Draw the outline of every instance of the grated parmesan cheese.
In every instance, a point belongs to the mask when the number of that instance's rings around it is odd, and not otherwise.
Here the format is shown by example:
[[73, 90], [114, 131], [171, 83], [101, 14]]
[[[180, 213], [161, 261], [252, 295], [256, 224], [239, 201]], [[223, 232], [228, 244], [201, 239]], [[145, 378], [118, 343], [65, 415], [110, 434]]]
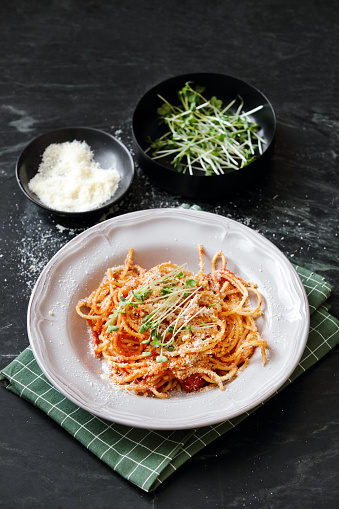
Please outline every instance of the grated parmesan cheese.
[[37, 195], [43, 204], [53, 209], [68, 212], [82, 212], [97, 208], [108, 200], [116, 191], [120, 178], [118, 171], [114, 168], [102, 169], [99, 163], [93, 160], [94, 155], [87, 143], [74, 140], [75, 141], [49, 145], [44, 152], [37, 174], [29, 181], [29, 189]]

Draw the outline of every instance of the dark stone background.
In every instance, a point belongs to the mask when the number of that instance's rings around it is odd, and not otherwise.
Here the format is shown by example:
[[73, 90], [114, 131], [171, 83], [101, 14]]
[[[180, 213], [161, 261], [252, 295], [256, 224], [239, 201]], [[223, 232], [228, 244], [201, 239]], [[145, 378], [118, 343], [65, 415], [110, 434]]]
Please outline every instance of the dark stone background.
[[[324, 0], [228, 1], [139, 1], [13, 0], [0, 6], [0, 193], [1, 327], [0, 367], [4, 367], [27, 346], [26, 314], [29, 297], [38, 275], [55, 252], [76, 235], [93, 224], [93, 219], [77, 224], [47, 214], [28, 201], [16, 186], [15, 163], [22, 149], [34, 137], [59, 127], [81, 125], [99, 128], [118, 136], [131, 150], [131, 117], [138, 100], [148, 88], [173, 75], [202, 71], [231, 74], [256, 86], [269, 97], [276, 111], [278, 126], [271, 171], [256, 187], [234, 195], [217, 204], [196, 202], [205, 210], [230, 217], [254, 229], [273, 242], [290, 260], [324, 275], [333, 286], [332, 313], [339, 318], [338, 229], [338, 142], [339, 138], [338, 57], [339, 4]], [[189, 508], [335, 508], [338, 502], [338, 437], [339, 422], [338, 347], [294, 383], [233, 430], [192, 458], [153, 494], [144, 493], [104, 465], [37, 408], [0, 388], [0, 455], [1, 459], [0, 507], [11, 508], [113, 508], [131, 507], [161, 509], [176, 507]], [[135, 180], [127, 196], [100, 220], [144, 208], [171, 207], [193, 202], [157, 189], [137, 166]]]

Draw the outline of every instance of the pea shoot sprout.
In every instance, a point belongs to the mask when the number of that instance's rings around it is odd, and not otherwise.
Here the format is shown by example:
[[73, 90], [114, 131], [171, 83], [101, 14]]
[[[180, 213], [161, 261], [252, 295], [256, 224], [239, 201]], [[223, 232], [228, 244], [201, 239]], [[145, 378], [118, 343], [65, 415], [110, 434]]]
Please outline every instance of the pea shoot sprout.
[[[141, 342], [141, 344], [150, 345], [151, 350], [145, 350], [141, 355], [146, 356], [151, 355], [154, 349], [158, 349], [157, 362], [167, 362], [168, 358], [164, 354], [164, 349], [171, 353], [175, 348], [175, 340], [177, 335], [184, 331], [191, 333], [192, 328], [189, 322], [198, 314], [204, 310], [201, 308], [194, 314], [187, 313], [192, 303], [192, 298], [199, 290], [194, 279], [188, 276], [185, 265], [175, 269], [164, 276], [154, 280], [138, 290], [131, 290], [127, 297], [121, 296], [118, 309], [113, 314], [109, 315], [108, 332], [114, 332], [118, 330], [117, 320], [119, 313], [126, 313], [127, 306], [137, 307], [142, 304], [157, 304], [151, 312], [142, 318], [142, 323], [139, 330], [139, 334], [144, 334], [149, 331], [146, 339]], [[189, 316], [185, 319], [183, 324], [179, 325], [184, 316]]]
[[266, 141], [258, 134], [259, 126], [250, 120], [250, 115], [261, 109], [261, 105], [247, 112], [243, 112], [244, 100], [239, 96], [232, 100], [227, 106], [223, 107], [223, 102], [214, 96], [209, 99], [202, 95], [206, 88], [199, 85], [192, 87], [192, 82], [188, 82], [178, 93], [181, 105], [177, 106], [170, 104], [166, 99], [159, 95], [158, 97], [163, 101], [163, 105], [157, 110], [161, 123], [165, 124], [169, 130], [161, 137], [153, 141], [149, 139], [150, 145], [146, 151], [150, 151], [154, 160], [171, 157], [171, 163], [178, 172], [187, 173], [191, 175], [203, 173], [208, 176], [215, 174], [219, 175], [242, 168], [252, 162], [263, 151], [262, 146]]

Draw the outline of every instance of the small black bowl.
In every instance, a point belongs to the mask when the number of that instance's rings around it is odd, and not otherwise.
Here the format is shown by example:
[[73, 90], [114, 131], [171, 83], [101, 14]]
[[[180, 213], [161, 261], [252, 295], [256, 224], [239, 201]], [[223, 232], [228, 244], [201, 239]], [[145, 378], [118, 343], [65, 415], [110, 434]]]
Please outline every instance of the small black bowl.
[[[17, 181], [21, 189], [26, 196], [31, 201], [49, 212], [63, 216], [78, 218], [92, 214], [102, 212], [117, 202], [125, 195], [133, 181], [135, 169], [134, 168], [134, 162], [131, 155], [125, 146], [118, 140], [108, 133], [97, 129], [85, 127], [68, 127], [55, 130], [42, 135], [30, 142], [19, 156], [16, 167], [16, 175]], [[93, 152], [95, 162], [98, 162], [103, 169], [108, 168], [116, 168], [120, 176], [119, 186], [113, 196], [102, 205], [94, 209], [79, 212], [55, 210], [47, 206], [30, 190], [28, 185], [30, 180], [35, 176], [41, 163], [43, 154], [46, 148], [51, 144], [58, 143], [71, 142], [75, 140], [86, 142]]]
[[[234, 77], [226, 75], [211, 73], [194, 73], [178, 76], [164, 81], [150, 89], [139, 101], [134, 112], [132, 125], [133, 135], [133, 143], [136, 159], [142, 169], [156, 184], [172, 193], [194, 198], [211, 200], [215, 199], [219, 200], [233, 192], [251, 185], [266, 172], [273, 149], [276, 127], [276, 120], [273, 108], [267, 98], [258, 90], [252, 86]], [[223, 101], [225, 106], [239, 95], [244, 99], [244, 110], [249, 112], [259, 106], [263, 106], [260, 110], [250, 115], [251, 120], [258, 124], [259, 128], [258, 134], [264, 139], [263, 151], [255, 160], [239, 170], [231, 171], [222, 175], [190, 175], [177, 172], [171, 164], [169, 159], [153, 160], [149, 154], [145, 152], [149, 145], [149, 139], [154, 140], [165, 134], [167, 128], [159, 123], [159, 117], [157, 110], [163, 103], [158, 94], [174, 105], [179, 105], [178, 92], [188, 81], [192, 81], [196, 85], [205, 86], [204, 96], [208, 98], [215, 96]]]

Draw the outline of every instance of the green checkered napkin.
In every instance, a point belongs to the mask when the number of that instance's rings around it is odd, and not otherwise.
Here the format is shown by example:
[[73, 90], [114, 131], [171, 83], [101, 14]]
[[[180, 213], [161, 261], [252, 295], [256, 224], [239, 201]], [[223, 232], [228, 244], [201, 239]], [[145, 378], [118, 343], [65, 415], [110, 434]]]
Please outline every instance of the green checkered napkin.
[[[29, 347], [0, 372], [0, 381], [6, 388], [29, 401], [45, 412], [91, 451], [122, 476], [146, 491], [154, 490], [179, 467], [208, 444], [235, 426], [256, 409], [216, 425], [190, 430], [162, 431], [138, 429], [108, 422], [89, 413], [78, 407], [63, 396], [49, 383], [39, 368]], [[306, 348], [302, 358], [291, 377], [280, 390], [314, 364], [339, 342], [339, 321], [329, 314], [326, 301], [331, 291], [331, 286], [320, 276], [300, 267], [296, 267], [307, 292], [311, 315], [311, 323], [310, 332]]]

